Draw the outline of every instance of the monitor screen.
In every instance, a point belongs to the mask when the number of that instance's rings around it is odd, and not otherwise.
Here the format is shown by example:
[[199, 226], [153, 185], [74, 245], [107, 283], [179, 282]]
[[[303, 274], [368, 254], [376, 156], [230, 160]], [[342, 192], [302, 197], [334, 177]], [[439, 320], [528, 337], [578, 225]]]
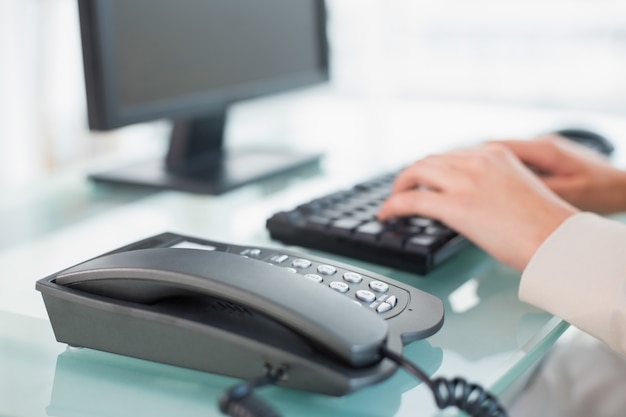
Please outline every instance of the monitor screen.
[[301, 166], [318, 163], [319, 155], [305, 155], [288, 151], [227, 151], [223, 136], [229, 105], [239, 101], [328, 81], [328, 51], [325, 26], [326, 18], [324, 0], [78, 0], [90, 127], [95, 130], [107, 130], [131, 124], [159, 119], [172, 119], [173, 126], [169, 151], [165, 160], [94, 176], [96, 180], [130, 183], [215, 194], [280, 173], [291, 172]]

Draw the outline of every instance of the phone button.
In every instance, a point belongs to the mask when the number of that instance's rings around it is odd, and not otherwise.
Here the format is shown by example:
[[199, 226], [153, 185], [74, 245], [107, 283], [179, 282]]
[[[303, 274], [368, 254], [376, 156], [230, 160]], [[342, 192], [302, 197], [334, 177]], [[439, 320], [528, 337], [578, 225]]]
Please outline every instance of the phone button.
[[386, 312], [392, 309], [392, 307], [389, 303], [385, 302], [383, 302], [379, 304], [376, 309], [377, 313], [381, 314]]
[[309, 279], [318, 283], [322, 283], [323, 282], [323, 278], [319, 275], [315, 274], [307, 274], [303, 276], [308, 279]]
[[270, 258], [270, 261], [277, 263], [282, 263], [288, 259], [288, 255], [284, 255], [278, 254], [276, 255], [275, 255]]
[[380, 293], [384, 293], [388, 291], [389, 287], [389, 285], [381, 281], [374, 281], [370, 282], [369, 287], [375, 291]]
[[312, 262], [306, 259], [299, 258], [292, 260], [292, 266], [296, 267], [295, 268], [302, 269], [309, 268], [307, 267], [311, 266]]
[[376, 298], [376, 295], [370, 291], [366, 290], [358, 290], [356, 293], [356, 298], [364, 302], [372, 303]]
[[396, 306], [398, 301], [397, 297], [395, 296], [390, 296], [385, 299], [386, 304], [387, 303], [390, 304], [392, 308]]
[[318, 272], [324, 275], [334, 275], [337, 271], [338, 270], [334, 267], [330, 265], [322, 264], [317, 267], [317, 272]]
[[259, 257], [262, 253], [262, 251], [260, 249], [256, 248], [247, 248], [240, 253], [241, 255], [246, 256]]
[[349, 289], [349, 285], [343, 282], [339, 281], [334, 281], [329, 284], [329, 287], [341, 293], [346, 293]]
[[347, 272], [343, 274], [343, 279], [348, 282], [355, 283], [360, 283], [363, 279], [362, 275], [359, 274], [354, 272]]

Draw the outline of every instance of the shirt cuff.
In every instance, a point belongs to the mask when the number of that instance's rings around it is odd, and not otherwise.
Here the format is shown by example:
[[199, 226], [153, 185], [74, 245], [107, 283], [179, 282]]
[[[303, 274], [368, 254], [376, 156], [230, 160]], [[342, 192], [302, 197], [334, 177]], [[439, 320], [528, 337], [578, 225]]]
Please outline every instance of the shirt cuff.
[[625, 351], [624, 340], [626, 318], [626, 225], [591, 213], [582, 212], [574, 215], [563, 222], [545, 241], [534, 254], [522, 275], [519, 292], [520, 299], [534, 305], [559, 317], [587, 332], [605, 341], [618, 351]]

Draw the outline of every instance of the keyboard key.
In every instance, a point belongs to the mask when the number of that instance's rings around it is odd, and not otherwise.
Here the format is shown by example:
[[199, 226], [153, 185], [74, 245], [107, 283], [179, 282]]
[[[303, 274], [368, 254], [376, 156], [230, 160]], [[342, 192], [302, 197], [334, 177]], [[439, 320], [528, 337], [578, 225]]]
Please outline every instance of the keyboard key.
[[331, 233], [343, 236], [347, 236], [351, 235], [354, 230], [361, 224], [361, 220], [350, 218], [343, 218], [336, 220], [332, 223], [330, 227]]
[[443, 237], [451, 237], [457, 234], [456, 233], [456, 232], [447, 227], [442, 225], [434, 224], [423, 229], [424, 234]]
[[419, 235], [409, 239], [406, 244], [405, 249], [410, 252], [421, 254], [426, 254], [431, 253], [433, 249], [438, 241], [438, 239], [436, 236], [428, 235]]
[[397, 248], [399, 249], [403, 247], [407, 238], [405, 234], [395, 230], [387, 230], [380, 234], [379, 242], [381, 246], [393, 248]]
[[373, 221], [376, 219], [376, 214], [379, 210], [370, 211], [372, 210], [366, 210], [360, 209], [362, 210], [355, 210], [352, 214], [351, 212], [351, 217], [362, 222], [366, 222]]
[[331, 219], [331, 220], [338, 219], [344, 216], [344, 213], [340, 210], [338, 210], [333, 207], [332, 207], [319, 212], [319, 215], [326, 218]]
[[372, 221], [363, 224], [356, 228], [354, 235], [355, 239], [362, 241], [373, 242], [377, 241], [380, 235], [384, 229], [384, 225], [380, 222], [376, 221]]
[[408, 220], [412, 225], [423, 227], [427, 227], [431, 226], [435, 224], [435, 221], [431, 219], [427, 218], [419, 217], [413, 217]]
[[327, 228], [330, 224], [332, 220], [330, 218], [317, 215], [311, 215], [306, 220], [305, 228], [312, 230], [323, 230]]
[[295, 211], [287, 212], [282, 211], [275, 214], [268, 220], [268, 226], [277, 224], [284, 225], [288, 227], [292, 227], [303, 226], [306, 220], [301, 214]]

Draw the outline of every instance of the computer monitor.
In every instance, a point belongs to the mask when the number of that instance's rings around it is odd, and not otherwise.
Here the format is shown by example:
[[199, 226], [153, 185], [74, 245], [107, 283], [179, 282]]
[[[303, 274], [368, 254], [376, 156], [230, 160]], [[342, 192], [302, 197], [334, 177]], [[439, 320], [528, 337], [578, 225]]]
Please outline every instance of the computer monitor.
[[225, 146], [224, 134], [229, 105], [244, 100], [326, 82], [329, 78], [325, 4], [323, 0], [78, 0], [90, 130], [110, 130], [132, 124], [160, 119], [172, 120], [173, 125], [168, 152], [164, 160], [153, 161], [90, 176], [95, 180], [181, 190], [199, 193], [219, 194], [245, 184], [317, 164], [321, 155], [317, 153], [301, 153], [290, 150], [233, 150]]

